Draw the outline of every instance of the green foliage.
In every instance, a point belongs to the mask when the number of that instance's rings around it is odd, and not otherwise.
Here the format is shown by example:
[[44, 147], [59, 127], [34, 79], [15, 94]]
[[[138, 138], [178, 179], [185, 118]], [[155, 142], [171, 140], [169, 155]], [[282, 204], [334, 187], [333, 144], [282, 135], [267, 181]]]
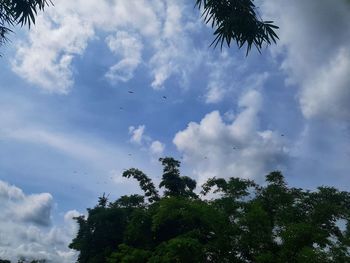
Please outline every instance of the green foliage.
[[253, 0], [196, 0], [196, 5], [200, 9], [202, 9], [205, 23], [210, 24], [215, 29], [214, 34], [214, 40], [211, 44], [215, 46], [220, 45], [221, 49], [225, 43], [230, 47], [231, 42], [236, 42], [239, 48], [240, 48], [246, 44], [247, 46], [246, 54], [248, 54], [254, 44], [259, 52], [265, 43], [269, 45], [272, 43], [276, 43], [278, 37], [275, 31], [278, 27], [273, 24], [273, 21], [264, 21], [260, 18]]
[[151, 255], [151, 252], [146, 250], [138, 249], [128, 246], [124, 244], [122, 244], [118, 246], [118, 250], [117, 252], [113, 252], [107, 259], [107, 263], [147, 263]]
[[28, 25], [29, 27], [33, 24], [35, 24], [35, 18], [38, 12], [43, 10], [50, 3], [52, 4], [50, 0], [1, 0], [0, 3], [0, 44], [7, 40], [7, 34], [13, 31], [9, 28], [17, 24], [21, 26]]
[[205, 254], [203, 245], [197, 239], [185, 237], [178, 237], [162, 243], [156, 248], [154, 253], [152, 257], [146, 262], [151, 263], [176, 263], [181, 262], [192, 263], [205, 262]]
[[196, 181], [186, 176], [180, 176], [179, 168], [181, 163], [175, 159], [167, 157], [168, 158], [160, 158], [159, 160], [163, 166], [163, 173], [162, 180], [159, 186], [160, 188], [164, 187], [165, 191], [164, 192], [165, 196], [174, 197], [191, 197], [196, 198], [197, 196], [193, 191], [196, 187]]
[[138, 181], [141, 189], [144, 191], [145, 195], [149, 200], [151, 202], [159, 200], [159, 197], [158, 192], [155, 187], [153, 183], [149, 177], [141, 171], [137, 169], [132, 168], [124, 172], [122, 176], [128, 178], [132, 177]]
[[109, 204], [104, 194], [96, 206], [88, 211], [88, 216], [76, 218], [80, 230], [70, 246], [80, 252], [78, 263], [179, 263], [204, 262], [211, 263], [242, 263], [246, 262], [263, 263], [293, 263], [334, 262], [345, 263], [350, 262], [350, 205], [350, 196], [348, 192], [342, 192], [330, 187], [321, 187], [312, 192], [294, 188], [289, 188], [281, 172], [272, 172], [266, 176], [266, 186], [259, 186], [253, 181], [236, 178], [211, 178], [202, 187], [202, 194], [207, 195], [212, 191], [212, 199], [203, 199], [194, 193], [195, 181], [180, 174], [180, 162], [171, 158], [160, 158], [163, 168], [163, 175], [160, 187], [164, 188], [163, 196], [159, 195], [151, 180], [139, 170], [131, 169], [125, 172], [125, 176], [137, 179], [145, 193], [144, 196], [138, 195], [123, 196]]

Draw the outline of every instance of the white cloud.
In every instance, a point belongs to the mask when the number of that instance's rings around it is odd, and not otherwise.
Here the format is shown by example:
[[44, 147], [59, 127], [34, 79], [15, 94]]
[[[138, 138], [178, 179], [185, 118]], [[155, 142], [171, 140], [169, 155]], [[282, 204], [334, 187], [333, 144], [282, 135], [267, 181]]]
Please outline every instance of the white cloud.
[[130, 126], [129, 129], [129, 133], [131, 137], [130, 141], [135, 144], [139, 146], [141, 150], [143, 150], [149, 152], [153, 157], [162, 155], [165, 149], [165, 144], [162, 143], [158, 140], [154, 140], [149, 136], [145, 134], [145, 130], [146, 126], [144, 125], [139, 125], [136, 129], [134, 126]]
[[77, 224], [73, 221], [72, 217], [80, 214], [76, 211], [70, 211], [65, 214], [64, 219], [65, 223], [61, 228], [56, 226], [48, 227], [51, 221], [51, 215], [53, 203], [53, 199], [51, 195], [46, 193], [27, 195], [20, 189], [0, 180], [0, 208], [2, 212], [0, 216], [1, 223], [0, 226], [0, 258], [5, 259], [9, 259], [15, 262], [18, 258], [22, 256], [29, 259], [46, 259], [51, 262], [58, 263], [72, 263], [76, 258], [76, 253], [67, 247], [69, 243], [75, 235], [77, 230]]
[[[190, 33], [194, 30], [193, 19], [185, 22], [182, 14], [193, 10], [193, 6], [186, 4], [182, 1], [177, 2], [166, 0], [132, 0], [128, 1], [120, 0], [111, 1], [105, 0], [99, 1], [98, 6], [94, 1], [76, 0], [78, 1], [63, 0], [56, 3], [54, 7], [48, 7], [44, 13], [38, 17], [36, 25], [28, 34], [28, 38], [17, 45], [16, 55], [13, 61], [13, 69], [17, 74], [31, 83], [49, 92], [64, 94], [68, 93], [74, 84], [74, 79], [72, 62], [77, 55], [83, 54], [91, 39], [98, 39], [99, 33], [104, 31], [109, 35], [107, 41], [112, 51], [122, 57], [116, 64], [112, 65], [106, 75], [110, 79], [118, 81], [128, 81], [133, 77], [133, 73], [141, 61], [142, 46], [146, 43], [150, 48], [151, 53], [150, 58], [147, 62], [153, 78], [151, 86], [156, 89], [163, 87], [165, 82], [170, 76], [177, 75], [181, 77], [181, 82], [185, 83], [188, 75], [200, 57], [189, 40]], [[121, 50], [113, 49], [113, 43]]]
[[276, 0], [262, 3], [267, 17], [273, 18], [280, 27], [279, 33], [280, 39], [274, 52], [282, 55], [282, 68], [289, 78], [289, 83], [300, 85], [299, 98], [302, 111], [306, 118], [346, 120], [350, 120], [350, 88], [350, 45], [350, 3], [345, 0], [333, 1], [329, 0], [311, 1], [298, 0], [293, 2]]
[[221, 102], [225, 99], [229, 99], [236, 98], [241, 92], [253, 89], [260, 90], [263, 86], [269, 77], [269, 73], [265, 72], [252, 72], [251, 68], [247, 62], [245, 57], [243, 58], [231, 53], [225, 47], [217, 57], [208, 51], [205, 57], [205, 66], [202, 70], [204, 69], [208, 70], [207, 78], [205, 79], [207, 83], [204, 98], [205, 103], [210, 104], [217, 104]]
[[283, 166], [288, 155], [288, 151], [286, 143], [278, 132], [269, 130], [260, 131], [258, 114], [262, 105], [262, 99], [260, 93], [255, 90], [251, 90], [240, 99], [239, 104], [241, 111], [231, 123], [225, 123], [218, 111], [214, 111], [208, 114], [198, 123], [193, 122], [189, 123], [186, 129], [177, 133], [173, 141], [177, 147], [184, 155], [184, 159], [190, 166], [194, 167], [193, 173], [199, 178], [199, 182], [202, 183], [209, 177], [217, 176], [220, 177], [236, 177], [256, 179], [260, 180], [266, 173]]
[[316, 117], [319, 118], [324, 118], [350, 120], [350, 109], [349, 105], [350, 97], [350, 49], [340, 49], [338, 54], [336, 54], [334, 58], [332, 58], [328, 65], [325, 65], [318, 70], [317, 78], [313, 79], [307, 79], [305, 82], [305, 86], [300, 97], [300, 102], [304, 115], [308, 118]]
[[[229, 58], [229, 53], [225, 51], [220, 54], [220, 58], [215, 61], [209, 61], [207, 64], [209, 68], [210, 72], [208, 78], [207, 91], [205, 95], [205, 102], [209, 104], [212, 103], [216, 103], [221, 102], [227, 92], [232, 88], [232, 84], [227, 81], [227, 76], [232, 74], [227, 74], [228, 69], [233, 66], [233, 60]], [[240, 65], [236, 65], [236, 71], [239, 66]]]
[[207, 85], [208, 91], [206, 95], [206, 103], [217, 103], [221, 101], [224, 97], [225, 93], [225, 90], [223, 86], [221, 86], [221, 83], [213, 81], [212, 81]]
[[[179, 76], [184, 87], [187, 86], [188, 76], [200, 63], [202, 59], [202, 53], [198, 50], [196, 50], [190, 40], [190, 36], [193, 31], [193, 26], [195, 20], [185, 21], [183, 14], [188, 13], [188, 6], [183, 3], [183, 1], [176, 2], [172, 1], [165, 1], [166, 3], [164, 10], [161, 17], [164, 21], [162, 30], [158, 32], [158, 38], [153, 44], [155, 52], [150, 61], [151, 73], [153, 77], [153, 81], [151, 85], [153, 89], [162, 89], [167, 79], [174, 75]], [[189, 15], [190, 17], [194, 15]]]
[[48, 226], [51, 222], [50, 215], [53, 203], [53, 199], [51, 195], [46, 193], [26, 196], [21, 189], [10, 185], [0, 180], [0, 199], [3, 206], [1, 211], [3, 211], [2, 216], [13, 218], [10, 220], [26, 223], [34, 224], [40, 226]]
[[21, 221], [34, 223], [38, 225], [47, 226], [51, 223], [51, 218], [50, 218], [52, 206], [53, 197], [49, 194], [45, 193], [46, 194], [41, 194], [29, 196], [22, 202], [14, 206], [13, 211], [15, 214], [16, 218], [20, 219]]
[[141, 145], [145, 139], [144, 133], [145, 129], [145, 125], [139, 125], [136, 129], [134, 126], [130, 126], [129, 129], [129, 134], [131, 134], [131, 138], [130, 141], [137, 144]]
[[125, 31], [120, 31], [115, 34], [115, 36], [108, 36], [106, 40], [108, 46], [113, 53], [123, 58], [116, 64], [112, 66], [106, 74], [106, 77], [112, 81], [121, 81], [126, 82], [133, 78], [134, 72], [142, 60], [142, 53], [143, 45], [141, 41], [140, 37], [134, 34], [133, 35]]
[[150, 146], [150, 150], [152, 154], [157, 155], [162, 155], [164, 151], [165, 147], [165, 145], [159, 141], [155, 140], [157, 141], [153, 141]]
[[[17, 74], [25, 79], [29, 82], [49, 92], [64, 94], [68, 93], [74, 83], [72, 69], [72, 62], [74, 57], [83, 53], [88, 45], [89, 40], [96, 37], [96, 30], [103, 30], [109, 32], [114, 32], [124, 27], [130, 27], [141, 32], [142, 34], [150, 37], [155, 35], [159, 27], [156, 15], [157, 8], [156, 1], [151, 2], [143, 0], [133, 1], [116, 0], [112, 2], [107, 0], [99, 1], [98, 5], [93, 1], [77, 0], [79, 1], [62, 0], [53, 7], [48, 7], [43, 15], [38, 16], [36, 25], [29, 33], [28, 40], [18, 43], [16, 56], [13, 62], [13, 69]], [[122, 66], [128, 66], [130, 71], [130, 64], [125, 61], [112, 69], [113, 72], [122, 70]], [[131, 12], [134, 16], [129, 16]]]
[[[62, 17], [52, 15], [50, 20], [49, 15], [38, 17], [36, 27], [32, 28], [28, 42], [20, 42], [17, 47], [17, 53], [13, 63], [13, 70], [20, 76], [24, 78], [29, 82], [33, 84], [38, 85], [47, 92], [53, 92], [63, 94], [68, 93], [73, 84], [73, 77], [71, 69], [71, 64], [74, 56], [83, 52], [89, 39], [93, 36], [93, 30], [90, 24], [85, 23], [76, 15], [69, 15]], [[57, 23], [60, 25], [55, 27], [53, 23]]]

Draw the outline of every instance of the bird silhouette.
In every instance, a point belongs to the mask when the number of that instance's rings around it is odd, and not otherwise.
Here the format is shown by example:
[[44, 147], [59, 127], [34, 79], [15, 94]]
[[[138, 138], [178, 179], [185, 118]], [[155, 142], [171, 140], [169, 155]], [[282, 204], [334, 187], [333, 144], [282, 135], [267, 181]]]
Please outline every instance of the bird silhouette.
[[167, 99], [167, 97], [166, 96], [162, 96], [163, 99]]
[[135, 92], [133, 91], [128, 91], [128, 93], [133, 94]]

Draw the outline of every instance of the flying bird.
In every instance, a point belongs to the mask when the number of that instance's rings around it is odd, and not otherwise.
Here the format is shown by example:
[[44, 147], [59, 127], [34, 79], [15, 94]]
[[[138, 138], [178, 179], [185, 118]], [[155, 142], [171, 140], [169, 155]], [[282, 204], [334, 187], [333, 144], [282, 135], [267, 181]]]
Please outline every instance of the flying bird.
[[163, 99], [167, 99], [167, 97], [166, 96], [162, 96]]
[[133, 94], [135, 92], [133, 91], [128, 91], [128, 93]]

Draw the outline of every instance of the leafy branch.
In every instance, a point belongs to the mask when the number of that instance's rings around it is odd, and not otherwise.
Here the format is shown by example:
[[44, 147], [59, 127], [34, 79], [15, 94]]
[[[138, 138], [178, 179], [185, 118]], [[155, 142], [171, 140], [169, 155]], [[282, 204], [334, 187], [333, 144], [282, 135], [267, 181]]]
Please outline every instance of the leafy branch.
[[273, 24], [273, 21], [263, 21], [258, 14], [257, 9], [253, 2], [255, 0], [196, 0], [196, 6], [201, 10], [203, 10], [202, 15], [206, 24], [211, 24], [211, 27], [215, 29], [214, 34], [214, 39], [210, 46], [217, 47], [219, 44], [222, 49], [225, 42], [229, 48], [232, 42], [236, 42], [237, 46], [241, 49], [245, 44], [247, 45], [246, 56], [254, 45], [260, 53], [264, 44], [270, 45], [277, 42], [278, 36], [275, 31], [279, 27]]

